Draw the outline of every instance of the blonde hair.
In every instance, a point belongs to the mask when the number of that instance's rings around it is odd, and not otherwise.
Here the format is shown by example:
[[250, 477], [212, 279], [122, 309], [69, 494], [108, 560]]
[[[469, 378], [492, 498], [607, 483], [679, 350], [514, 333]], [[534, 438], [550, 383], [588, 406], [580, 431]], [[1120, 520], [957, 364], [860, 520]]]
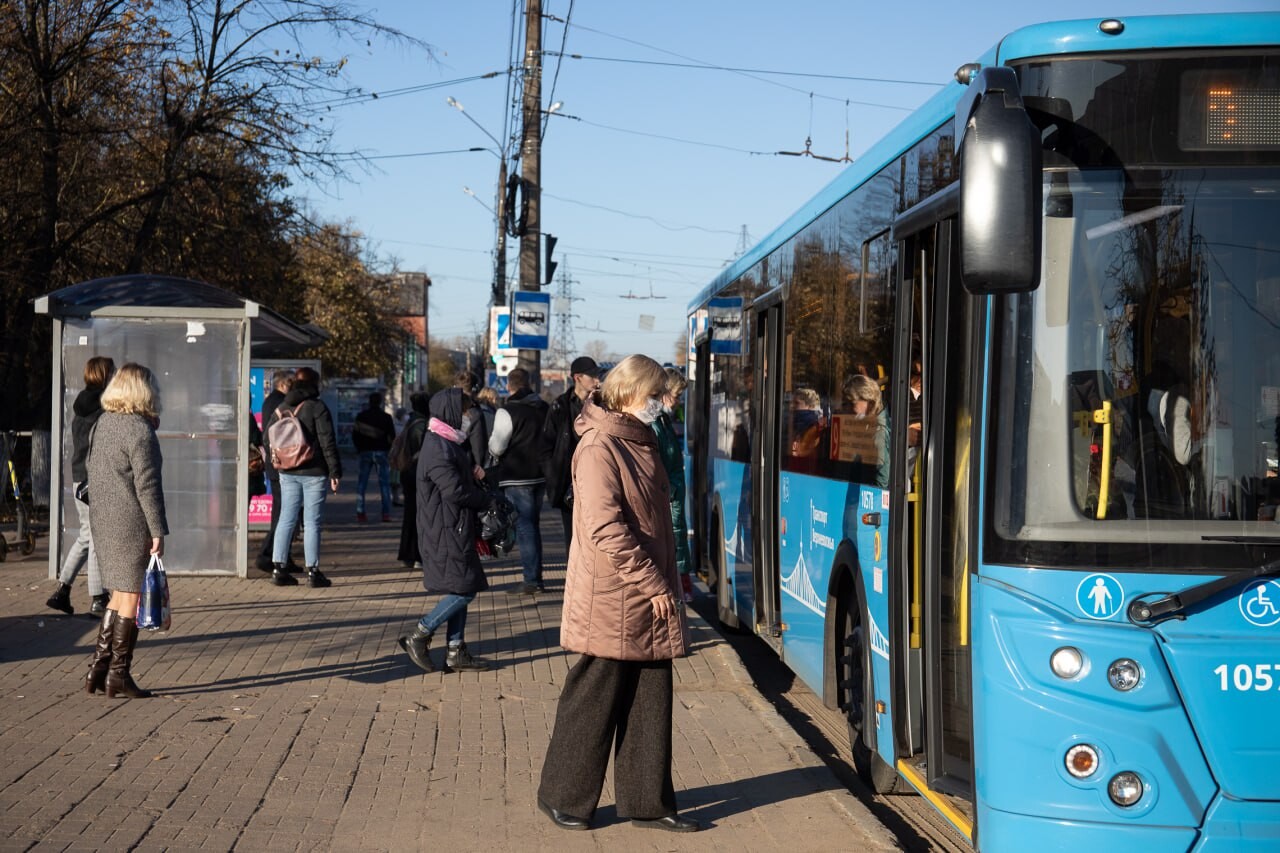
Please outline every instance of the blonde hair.
[[883, 409], [883, 398], [879, 385], [872, 379], [861, 374], [850, 377], [845, 383], [843, 389], [843, 396], [847, 403], [853, 403], [860, 400], [871, 402], [871, 414], [879, 414]]
[[666, 384], [665, 389], [667, 394], [677, 397], [683, 394], [687, 387], [688, 381], [682, 372], [676, 368], [672, 367], [668, 367], [663, 370], [666, 375]]
[[87, 361], [84, 369], [83, 376], [86, 387], [100, 388], [106, 386], [115, 370], [114, 360], [109, 357], [103, 356], [94, 356]]
[[623, 411], [646, 397], [658, 397], [665, 393], [667, 385], [667, 374], [659, 363], [645, 355], [634, 354], [625, 358], [609, 371], [600, 389], [601, 399], [607, 408], [616, 411]]
[[150, 417], [157, 416], [159, 409], [159, 390], [153, 373], [145, 366], [134, 363], [128, 363], [119, 368], [107, 386], [101, 398], [101, 404], [104, 411], [118, 413], [144, 415]]
[[492, 406], [496, 406], [498, 400], [496, 391], [492, 388], [487, 386], [480, 389], [475, 396], [478, 401]]
[[821, 398], [817, 391], [811, 388], [800, 388], [795, 391], [793, 399], [805, 409], [817, 409], [821, 408]]

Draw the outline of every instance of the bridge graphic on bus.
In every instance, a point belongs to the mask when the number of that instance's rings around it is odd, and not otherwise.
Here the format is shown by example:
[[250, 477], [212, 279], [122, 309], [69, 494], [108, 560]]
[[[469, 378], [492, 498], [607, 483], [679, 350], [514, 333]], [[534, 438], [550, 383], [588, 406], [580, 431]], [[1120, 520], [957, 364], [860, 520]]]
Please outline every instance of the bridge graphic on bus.
[[782, 591], [819, 616], [825, 616], [825, 602], [813, 588], [802, 553], [791, 573], [781, 578], [781, 585]]

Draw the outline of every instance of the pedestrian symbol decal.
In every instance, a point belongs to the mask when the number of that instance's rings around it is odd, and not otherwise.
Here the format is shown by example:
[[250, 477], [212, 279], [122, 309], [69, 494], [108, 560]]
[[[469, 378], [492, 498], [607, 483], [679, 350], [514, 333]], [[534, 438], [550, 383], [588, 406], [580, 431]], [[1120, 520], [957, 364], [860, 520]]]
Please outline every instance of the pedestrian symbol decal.
[[1077, 589], [1077, 604], [1083, 614], [1088, 618], [1100, 620], [1109, 619], [1119, 613], [1124, 602], [1124, 591], [1117, 579], [1107, 574], [1091, 574], [1081, 581]]
[[1268, 627], [1280, 623], [1280, 584], [1273, 580], [1259, 580], [1250, 584], [1240, 596], [1239, 605], [1242, 614], [1248, 622], [1259, 627]]

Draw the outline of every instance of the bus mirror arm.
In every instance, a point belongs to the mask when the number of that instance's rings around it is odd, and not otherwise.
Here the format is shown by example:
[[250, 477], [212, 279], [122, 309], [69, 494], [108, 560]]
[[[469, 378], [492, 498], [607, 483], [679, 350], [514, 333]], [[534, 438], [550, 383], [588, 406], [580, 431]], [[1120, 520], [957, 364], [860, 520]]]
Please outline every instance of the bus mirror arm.
[[[1132, 623], [1145, 627], [1152, 627], [1170, 619], [1185, 619], [1189, 609], [1225, 590], [1255, 579], [1280, 575], [1280, 560], [1275, 560], [1242, 574], [1232, 574], [1191, 587], [1179, 593], [1163, 594], [1156, 593], [1134, 598], [1127, 610], [1127, 616]], [[1162, 596], [1152, 600], [1153, 594]]]

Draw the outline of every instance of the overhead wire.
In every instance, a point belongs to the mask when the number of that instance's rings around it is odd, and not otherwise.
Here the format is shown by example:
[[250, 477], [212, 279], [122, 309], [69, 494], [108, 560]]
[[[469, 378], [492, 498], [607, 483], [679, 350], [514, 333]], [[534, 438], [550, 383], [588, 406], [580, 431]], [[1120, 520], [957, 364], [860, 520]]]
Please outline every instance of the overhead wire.
[[737, 236], [738, 232], [728, 230], [707, 228], [703, 226], [683, 224], [668, 224], [650, 216], [632, 213], [590, 203], [567, 198], [549, 193], [544, 190], [541, 196], [551, 198], [567, 203], [604, 211], [630, 218], [648, 221], [665, 230], [671, 231], [694, 230], [714, 234], [728, 234]]
[[572, 53], [568, 54], [558, 54], [548, 51], [546, 55], [561, 55], [580, 60], [646, 65], [716, 71], [826, 79], [843, 81], [926, 86], [937, 88], [943, 85], [935, 81], [923, 81], [888, 78], [807, 72], [772, 70], [719, 65], [699, 62], [683, 63], [616, 57], [610, 57]]
[[779, 152], [750, 150], [722, 144], [705, 142], [632, 129], [622, 128], [593, 121], [576, 116], [563, 113], [556, 113], [555, 115], [584, 124], [617, 132], [704, 147], [760, 156], [773, 156]]
[[[639, 46], [694, 63], [702, 67], [717, 67], [716, 63], [712, 63], [632, 39], [589, 27], [579, 24], [573, 24], [575, 28]], [[751, 72], [732, 70], [724, 66], [719, 66], [730, 73], [734, 73], [766, 84], [806, 94], [811, 94], [809, 90], [791, 86], [781, 82], [767, 79]], [[817, 97], [842, 103], [846, 98], [829, 95], [813, 93]], [[887, 105], [866, 104], [870, 106], [889, 106]], [[911, 110], [905, 107], [896, 109]]]
[[[556, 53], [557, 60], [549, 96], [546, 102], [550, 104], [555, 104], [555, 94], [565, 49], [567, 42], [567, 38], [574, 7], [574, 0], [569, 0], [569, 6], [565, 16], [562, 32], [560, 51]], [[543, 119], [542, 135], [545, 135], [550, 116], [546, 115]]]
[[332, 106], [345, 106], [417, 93], [447, 86], [459, 85], [485, 79], [490, 79], [502, 75], [509, 75], [509, 70], [487, 72], [483, 74], [430, 83], [418, 84], [397, 89], [390, 89], [381, 91], [363, 92], [333, 99], [316, 101], [309, 106], [332, 108]]

